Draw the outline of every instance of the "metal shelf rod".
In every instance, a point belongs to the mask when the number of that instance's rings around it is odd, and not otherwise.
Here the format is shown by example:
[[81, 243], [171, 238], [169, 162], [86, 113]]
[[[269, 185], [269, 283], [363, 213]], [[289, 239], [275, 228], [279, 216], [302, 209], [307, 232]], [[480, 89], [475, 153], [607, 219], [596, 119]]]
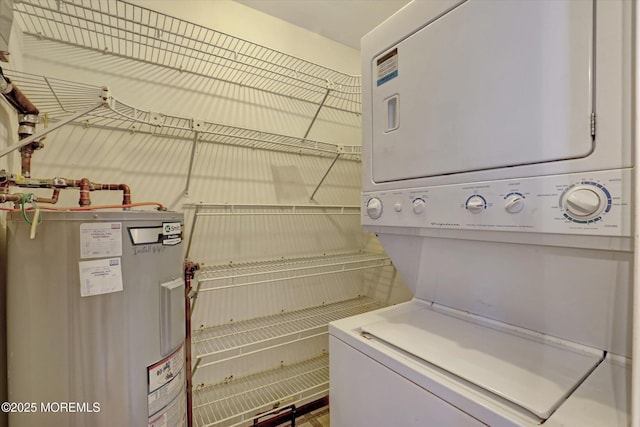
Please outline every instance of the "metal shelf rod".
[[276, 212], [257, 212], [255, 213], [199, 213], [198, 216], [204, 216], [202, 217], [211, 216], [288, 216], [292, 215], [301, 216], [316, 216], [339, 215], [354, 215], [358, 216], [361, 214], [358, 212], [327, 212], [311, 213], [289, 212], [284, 212], [280, 213]]
[[[238, 85], [348, 113], [360, 114], [360, 77], [346, 74], [278, 51], [201, 26], [118, 0], [91, 2], [88, 6], [78, 0], [65, 0], [63, 9], [57, 6], [55, 0], [17, 0], [14, 7], [15, 14], [25, 31], [40, 38], [58, 41], [117, 56], [128, 58]], [[325, 101], [320, 101], [325, 93], [327, 80], [332, 83], [331, 94]]]
[[[259, 133], [264, 137], [261, 138], [245, 135], [230, 133], [216, 132], [204, 129], [198, 130], [197, 132], [201, 138], [201, 142], [218, 142], [205, 139], [203, 136], [209, 136], [233, 139], [247, 141], [259, 144], [270, 144], [300, 150], [308, 150], [330, 154], [335, 154], [341, 151], [342, 147], [338, 145], [329, 143], [321, 143], [324, 145], [331, 146], [331, 150], [319, 147], [318, 143], [301, 138], [291, 137], [283, 135], [268, 133], [246, 129], [224, 126], [230, 129], [247, 133]], [[192, 131], [184, 127], [163, 123], [159, 125], [155, 125], [149, 121], [140, 119], [135, 116], [130, 116], [112, 108], [113, 113], [120, 116], [125, 120], [140, 123], [154, 127], [158, 130], [165, 129], [170, 129], [178, 131]], [[279, 141], [268, 140], [263, 136], [297, 140], [299, 144], [290, 143]], [[129, 108], [132, 108], [127, 105], [120, 102], [119, 103]], [[313, 144], [309, 147], [302, 144]], [[216, 124], [212, 125], [221, 126]], [[139, 132], [138, 130], [133, 132]]]
[[[329, 381], [324, 382], [302, 390], [293, 395], [286, 396], [277, 400], [282, 401], [287, 401], [291, 398], [297, 399], [291, 402], [295, 403], [304, 399], [313, 400], [327, 395], [329, 391]], [[252, 421], [258, 411], [263, 408], [264, 404], [268, 406], [269, 402], [265, 402], [262, 406], [257, 406], [236, 415], [230, 416], [215, 422], [202, 425], [198, 427], [213, 427], [219, 425], [226, 425], [225, 422], [237, 417], [241, 415], [242, 419], [240, 422], [233, 424], [227, 427], [238, 427], [245, 426]], [[324, 389], [314, 393], [306, 395], [305, 393], [322, 386], [326, 386]]]
[[[326, 366], [321, 366], [310, 370], [305, 370], [304, 372], [290, 376], [288, 376], [263, 384], [258, 387], [256, 387], [251, 391], [255, 391], [268, 388], [278, 384], [284, 381], [288, 381], [311, 374], [315, 371], [322, 371], [326, 369]], [[209, 406], [223, 400], [232, 399], [243, 395], [247, 393], [242, 392], [229, 395], [226, 395], [220, 399], [211, 401], [205, 404], [194, 406], [194, 409]], [[316, 387], [318, 385], [313, 385], [315, 386], [307, 388], [308, 391]], [[215, 385], [211, 386], [215, 388]], [[300, 391], [305, 391], [304, 389]]]
[[[380, 257], [349, 260], [339, 262], [327, 263], [299, 267], [285, 268], [274, 270], [269, 270], [260, 272], [228, 275], [224, 276], [204, 278], [197, 280], [200, 282], [207, 282], [219, 280], [235, 279], [240, 278], [268, 274], [274, 274], [292, 272], [296, 274], [301, 270], [321, 268], [326, 268], [339, 266], [343, 267], [347, 265], [368, 262], [374, 262], [389, 261], [389, 257], [381, 256]], [[279, 265], [274, 262], [274, 266]], [[294, 278], [301, 277], [296, 275]], [[242, 267], [237, 267], [238, 269], [242, 269]]]
[[[282, 335], [276, 338], [287, 338], [293, 336], [299, 336], [295, 339], [289, 340], [281, 343], [265, 347], [248, 352], [240, 352], [239, 354], [222, 359], [202, 364], [198, 364], [199, 368], [206, 368], [220, 363], [254, 354], [260, 353], [264, 351], [286, 346], [292, 343], [318, 337], [324, 336], [328, 334], [329, 330], [306, 336], [300, 336], [301, 333], [305, 332], [303, 329], [302, 331], [289, 334]], [[203, 355], [200, 355], [195, 358], [199, 360], [211, 355], [212, 354], [207, 354]], [[274, 338], [263, 341], [265, 342], [272, 341]], [[197, 371], [194, 369], [192, 376]], [[259, 344], [262, 342], [259, 341], [254, 344]]]
[[159, 137], [184, 140], [212, 143], [296, 154], [313, 155], [324, 157], [334, 156], [338, 153], [349, 154], [347, 160], [357, 160], [361, 152], [361, 146], [343, 146], [332, 143], [309, 140], [296, 137], [198, 120], [198, 128], [194, 127], [194, 118], [181, 117], [146, 111], [126, 104], [110, 96], [108, 102], [103, 104], [106, 108], [95, 111], [96, 97], [100, 97], [103, 88], [10, 70], [4, 70], [41, 110], [48, 113], [50, 123], [55, 123], [50, 129], [75, 121], [84, 116], [87, 118], [79, 124], [99, 128], [114, 129], [144, 134], [152, 134]]
[[86, 115], [95, 110], [103, 106], [105, 102], [101, 101], [90, 107], [54, 124], [31, 136], [21, 140], [19, 143], [12, 145], [0, 151], [0, 158], [18, 149], [31, 143], [32, 142], [40, 139], [51, 132], [81, 117]]
[[219, 203], [212, 203], [202, 202], [200, 203], [183, 204], [184, 207], [193, 207], [198, 206], [204, 208], [229, 208], [233, 209], [238, 208], [253, 208], [260, 209], [267, 208], [265, 209], [276, 208], [289, 208], [294, 210], [299, 209], [347, 209], [360, 210], [360, 205], [313, 205], [277, 204], [241, 204]]
[[379, 265], [359, 267], [349, 268], [344, 268], [340, 270], [318, 273], [312, 273], [275, 279], [267, 279], [263, 280], [231, 285], [200, 289], [200, 292], [207, 292], [249, 286], [268, 283], [280, 282], [297, 279], [316, 277], [325, 275], [343, 273], [383, 267], [391, 264], [390, 260]]
[[[295, 324], [302, 321], [315, 319], [340, 312], [349, 311], [368, 311], [368, 307], [379, 305], [373, 299], [358, 297], [358, 300], [362, 299], [365, 302], [354, 305], [344, 305], [354, 300], [348, 300], [337, 303], [324, 305], [287, 313], [287, 314], [279, 314], [272, 316], [268, 316], [261, 319], [265, 322], [257, 327], [246, 329], [233, 333], [227, 333], [199, 339], [192, 339], [192, 342], [198, 344], [213, 340], [224, 339], [242, 334], [261, 330], [272, 327], [279, 327], [289, 324]], [[282, 316], [286, 316], [288, 320], [275, 323], [268, 322], [269, 319]], [[204, 329], [194, 333], [194, 336], [205, 334], [208, 329]], [[299, 317], [292, 316], [295, 314], [307, 313], [307, 312], [315, 314], [310, 314]], [[314, 313], [318, 308], [324, 309], [320, 313]], [[213, 355], [216, 351], [207, 353]], [[223, 349], [222, 351], [226, 351], [229, 349]], [[250, 322], [254, 322], [252, 319]]]

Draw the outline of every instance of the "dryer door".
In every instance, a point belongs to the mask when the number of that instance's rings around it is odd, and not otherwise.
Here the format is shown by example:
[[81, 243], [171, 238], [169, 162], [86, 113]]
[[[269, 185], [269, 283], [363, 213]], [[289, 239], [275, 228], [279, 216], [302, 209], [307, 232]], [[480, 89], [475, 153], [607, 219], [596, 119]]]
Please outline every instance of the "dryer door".
[[593, 150], [591, 131], [593, 68], [594, 4], [590, 1], [556, 0], [528, 1], [468, 0], [371, 60], [373, 175], [375, 183], [554, 161], [588, 156]]

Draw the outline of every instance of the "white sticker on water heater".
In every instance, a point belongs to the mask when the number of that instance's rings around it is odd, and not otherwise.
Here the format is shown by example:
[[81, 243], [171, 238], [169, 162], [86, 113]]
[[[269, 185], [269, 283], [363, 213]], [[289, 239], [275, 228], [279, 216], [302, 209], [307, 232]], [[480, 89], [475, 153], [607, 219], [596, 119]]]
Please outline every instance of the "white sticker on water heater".
[[81, 258], [89, 258], [114, 257], [122, 255], [122, 223], [118, 222], [101, 222], [97, 223], [84, 223], [80, 225], [80, 246]]
[[120, 258], [106, 258], [97, 260], [81, 261], [79, 263], [80, 287], [81, 297], [85, 297], [121, 291], [123, 290], [123, 284], [121, 264]]
[[184, 400], [185, 396], [185, 384], [184, 371], [185, 365], [184, 348], [184, 344], [181, 344], [178, 349], [168, 356], [157, 362], [147, 368], [148, 388], [148, 403], [149, 427], [171, 427], [184, 425], [185, 404]]
[[172, 380], [177, 373], [181, 372], [184, 366], [184, 347], [182, 345], [170, 355], [148, 367], [148, 391], [151, 393], [160, 388]]

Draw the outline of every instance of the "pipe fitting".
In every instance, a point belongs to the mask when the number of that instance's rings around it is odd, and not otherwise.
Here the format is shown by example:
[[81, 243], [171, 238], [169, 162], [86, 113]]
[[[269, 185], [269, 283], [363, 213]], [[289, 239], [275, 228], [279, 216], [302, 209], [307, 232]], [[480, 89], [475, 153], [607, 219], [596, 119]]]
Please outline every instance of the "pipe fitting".
[[131, 204], [131, 191], [129, 186], [125, 184], [120, 184], [119, 186], [119, 190], [123, 191], [123, 199], [122, 203], [123, 205], [127, 205]]
[[35, 201], [41, 203], [56, 204], [58, 201], [60, 190], [59, 188], [54, 188], [53, 193], [51, 198], [45, 198], [37, 197], [36, 196]]
[[82, 178], [81, 180], [77, 181], [80, 191], [79, 206], [87, 206], [91, 205], [90, 194], [91, 188], [91, 184], [88, 178]]
[[19, 114], [18, 118], [21, 125], [34, 125], [34, 126], [38, 123], [39, 119], [38, 115], [36, 114]]
[[21, 91], [18, 87], [12, 84], [11, 80], [4, 76], [2, 69], [0, 67], [0, 78], [4, 83], [0, 86], [0, 90], [5, 97], [19, 113], [26, 114], [33, 114], [38, 115], [39, 111], [35, 106]]
[[[19, 114], [18, 119], [19, 124], [18, 133], [21, 140], [34, 134], [35, 134], [36, 126], [38, 122], [38, 114]], [[41, 143], [40, 145], [34, 149], [38, 149], [42, 147]], [[33, 143], [34, 147], [40, 143]]]
[[[22, 175], [26, 178], [30, 178], [31, 164], [32, 155], [34, 151], [42, 148], [44, 146], [39, 142], [35, 141], [20, 148], [21, 160], [21, 171]], [[20, 134], [20, 138], [23, 138], [22, 134]]]
[[9, 202], [18, 202], [22, 200], [24, 195], [21, 193], [16, 193], [12, 194], [0, 194], [0, 203]]

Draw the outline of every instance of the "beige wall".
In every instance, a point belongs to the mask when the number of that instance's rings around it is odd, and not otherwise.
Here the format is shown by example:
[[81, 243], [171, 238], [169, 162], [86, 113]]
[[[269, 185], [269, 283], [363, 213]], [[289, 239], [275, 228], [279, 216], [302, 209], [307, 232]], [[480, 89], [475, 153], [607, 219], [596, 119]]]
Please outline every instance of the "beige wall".
[[132, 0], [134, 4], [176, 17], [265, 46], [351, 75], [361, 75], [359, 51], [284, 21], [230, 0], [189, 0], [185, 1], [165, 0]]
[[[329, 157], [306, 156], [199, 142], [188, 197], [184, 193], [193, 141], [164, 138], [149, 134], [68, 125], [48, 136], [45, 149], [35, 153], [31, 175], [44, 178], [59, 176], [76, 179], [87, 177], [96, 182], [126, 183], [132, 187], [133, 201], [158, 201], [174, 210], [185, 210], [188, 235], [193, 211], [183, 205], [202, 201], [220, 203], [307, 204], [312, 193], [333, 160]], [[115, 98], [140, 109], [281, 134], [302, 137], [317, 109], [315, 105], [127, 58], [118, 57], [25, 35], [22, 53], [24, 71], [98, 86], [107, 85]], [[359, 216], [327, 216], [290, 217], [199, 218], [190, 259], [209, 264], [240, 262], [358, 250], [364, 247], [367, 240], [359, 224]], [[190, 1], [138, 0], [133, 3], [207, 26], [341, 71], [358, 74], [360, 52], [231, 1]], [[214, 297], [200, 296], [193, 321], [194, 327], [215, 325], [232, 319], [236, 321], [353, 298], [369, 291], [396, 300], [395, 293], [382, 290], [384, 280], [392, 280], [392, 268], [386, 268], [385, 273], [374, 276], [375, 286], [364, 286], [364, 274], [359, 272], [218, 293]], [[333, 205], [358, 205], [360, 198], [360, 162], [339, 160], [315, 196], [315, 203]], [[337, 144], [354, 145], [360, 144], [360, 116], [355, 114], [331, 112], [320, 116], [308, 138]], [[287, 350], [303, 358], [309, 352], [319, 354], [327, 345], [321, 339], [302, 351], [294, 346]], [[92, 193], [93, 204], [118, 203], [120, 194]], [[64, 191], [60, 205], [77, 205], [77, 191]], [[280, 363], [281, 355], [262, 359], [261, 364]], [[19, 166], [16, 153], [9, 158]], [[48, 191], [35, 190], [37, 194], [48, 195]]]

